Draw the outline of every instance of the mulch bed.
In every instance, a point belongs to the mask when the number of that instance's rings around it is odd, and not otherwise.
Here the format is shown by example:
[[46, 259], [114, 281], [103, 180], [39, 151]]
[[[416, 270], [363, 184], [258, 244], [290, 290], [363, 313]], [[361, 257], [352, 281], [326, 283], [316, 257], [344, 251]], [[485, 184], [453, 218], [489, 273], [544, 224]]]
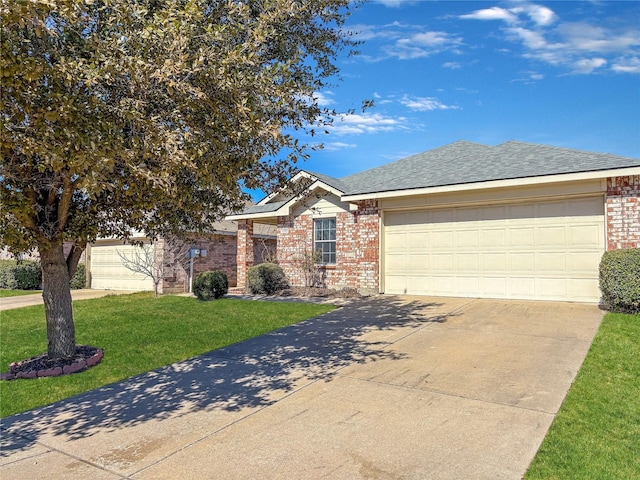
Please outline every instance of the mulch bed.
[[275, 295], [280, 296], [311, 297], [334, 298], [360, 298], [362, 295], [358, 293], [356, 289], [351, 289], [347, 288], [338, 290], [334, 289], [315, 287], [292, 287], [276, 292]]
[[66, 375], [83, 371], [96, 365], [102, 360], [104, 354], [101, 348], [85, 345], [78, 345], [76, 348], [76, 353], [74, 357], [58, 359], [52, 359], [45, 353], [19, 362], [11, 363], [9, 368], [9, 372], [0, 374], [0, 380], [28, 379], [55, 376]]

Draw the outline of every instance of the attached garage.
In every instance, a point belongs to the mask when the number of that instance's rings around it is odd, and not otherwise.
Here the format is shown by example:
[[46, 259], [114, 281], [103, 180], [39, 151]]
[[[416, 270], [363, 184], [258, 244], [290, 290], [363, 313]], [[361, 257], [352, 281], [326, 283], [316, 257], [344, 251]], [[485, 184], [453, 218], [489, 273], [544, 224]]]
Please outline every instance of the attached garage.
[[383, 216], [383, 292], [390, 294], [403, 294], [597, 302], [600, 295], [598, 287], [598, 263], [605, 249], [604, 199], [602, 195], [591, 197], [483, 205], [385, 212]]
[[119, 242], [111, 241], [100, 241], [90, 247], [89, 257], [91, 276], [91, 289], [145, 291], [153, 290], [153, 282], [151, 278], [142, 274], [134, 272], [124, 267], [119, 253], [129, 258], [133, 258], [133, 254], [138, 247], [123, 244]]

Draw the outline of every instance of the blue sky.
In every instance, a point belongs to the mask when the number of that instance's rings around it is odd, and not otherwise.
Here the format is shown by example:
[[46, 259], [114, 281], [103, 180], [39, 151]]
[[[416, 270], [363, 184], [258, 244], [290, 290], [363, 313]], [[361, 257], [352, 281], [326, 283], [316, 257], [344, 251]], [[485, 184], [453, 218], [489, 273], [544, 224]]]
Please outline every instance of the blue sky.
[[[347, 25], [363, 43], [360, 56], [339, 58], [342, 79], [335, 87], [318, 93], [318, 101], [341, 112], [356, 107], [356, 114], [340, 116], [328, 134], [320, 137], [326, 148], [312, 155], [300, 168], [340, 177], [459, 140], [465, 140], [492, 145], [514, 140], [636, 157], [640, 157], [640, 1], [590, 1], [576, 2], [379, 0], [362, 5], [349, 19]], [[376, 106], [362, 113], [359, 108], [363, 99], [374, 99]]]

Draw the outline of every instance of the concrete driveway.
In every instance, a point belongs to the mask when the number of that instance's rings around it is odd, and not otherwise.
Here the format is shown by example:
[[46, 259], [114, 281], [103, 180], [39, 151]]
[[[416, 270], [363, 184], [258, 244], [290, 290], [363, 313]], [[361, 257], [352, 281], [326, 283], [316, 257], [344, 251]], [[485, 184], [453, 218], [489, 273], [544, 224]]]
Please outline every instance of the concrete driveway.
[[537, 450], [585, 356], [603, 315], [595, 305], [467, 299], [383, 296], [358, 301], [320, 317], [46, 407], [2, 420], [1, 476], [3, 480], [31, 478], [160, 479], [317, 479], [520, 479]]

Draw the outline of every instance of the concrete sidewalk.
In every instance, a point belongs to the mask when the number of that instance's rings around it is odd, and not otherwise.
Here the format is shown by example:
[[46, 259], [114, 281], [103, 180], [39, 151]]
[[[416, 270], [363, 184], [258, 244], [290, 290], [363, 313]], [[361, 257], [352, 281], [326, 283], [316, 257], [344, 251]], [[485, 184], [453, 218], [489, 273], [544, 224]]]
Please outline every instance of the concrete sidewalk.
[[[0, 311], [1, 311], [35, 305], [43, 304], [42, 292], [40, 291], [31, 295], [24, 295], [0, 298]], [[81, 289], [79, 290], [71, 290], [72, 300], [79, 300], [104, 297], [110, 295], [130, 294], [136, 292], [130, 291], [98, 290], [90, 289]]]
[[580, 304], [383, 296], [358, 301], [314, 319], [45, 407], [3, 419], [0, 476], [4, 479], [43, 478], [211, 479], [356, 478], [520, 479], [535, 454], [585, 356], [603, 315], [595, 305]]

